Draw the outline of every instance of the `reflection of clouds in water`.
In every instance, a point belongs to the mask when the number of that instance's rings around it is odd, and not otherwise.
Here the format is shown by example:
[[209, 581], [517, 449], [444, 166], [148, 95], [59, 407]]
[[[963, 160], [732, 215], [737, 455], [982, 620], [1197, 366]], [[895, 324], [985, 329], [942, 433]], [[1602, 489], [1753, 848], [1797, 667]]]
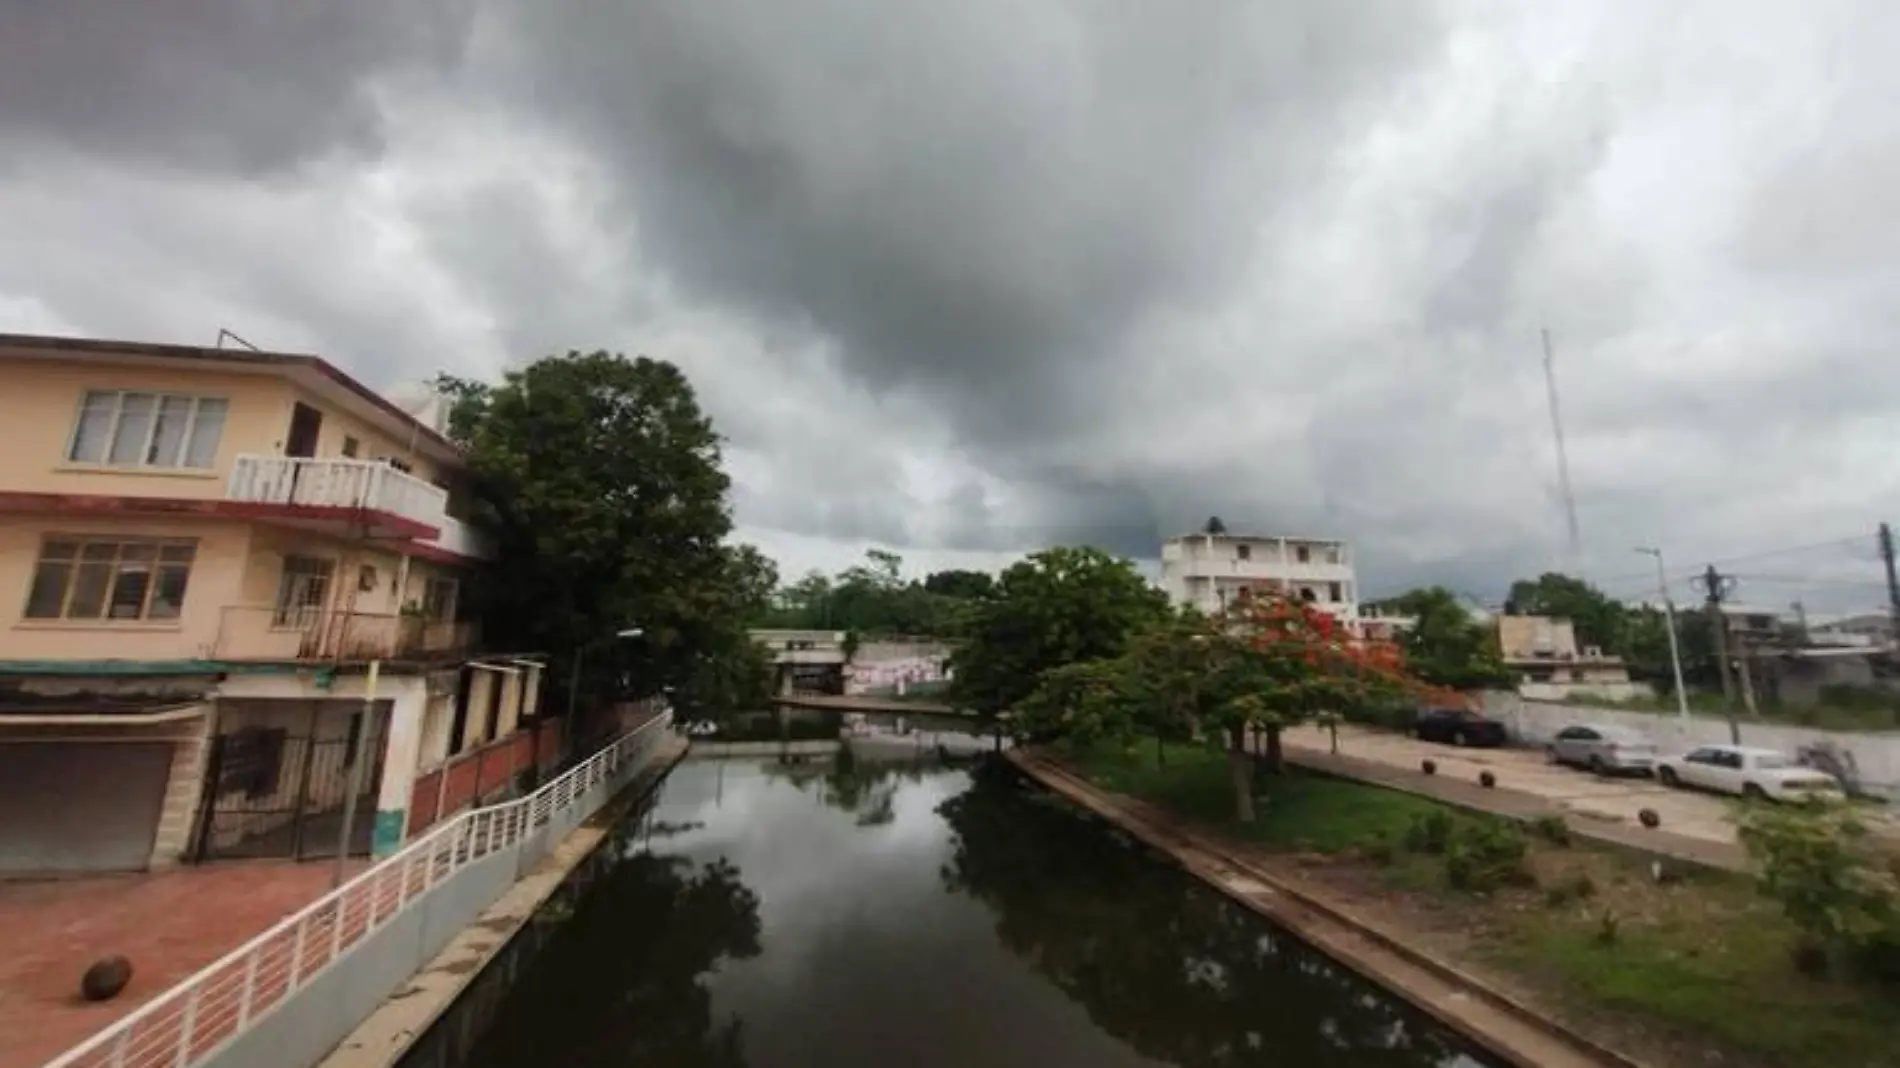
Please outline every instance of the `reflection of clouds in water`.
[[723, 855], [732, 859], [761, 899], [761, 916], [775, 955], [787, 949], [774, 934], [846, 916], [874, 921], [886, 914], [902, 914], [903, 900], [938, 892], [936, 870], [950, 833], [936, 814], [937, 805], [967, 787], [967, 777], [948, 771], [903, 784], [892, 799], [890, 820], [875, 826], [860, 826], [854, 814], [827, 806], [819, 795], [782, 778], [773, 778], [759, 762], [708, 762], [681, 765], [668, 786], [655, 817], [671, 823], [699, 822], [704, 825], [655, 847], [704, 860]]

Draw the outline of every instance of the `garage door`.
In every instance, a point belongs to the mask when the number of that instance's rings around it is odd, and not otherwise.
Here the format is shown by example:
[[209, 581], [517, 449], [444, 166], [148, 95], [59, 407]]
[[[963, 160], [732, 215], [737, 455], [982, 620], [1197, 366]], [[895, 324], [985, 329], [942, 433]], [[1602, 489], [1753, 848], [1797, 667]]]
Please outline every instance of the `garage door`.
[[0, 874], [47, 874], [139, 870], [147, 866], [163, 801], [172, 755], [172, 743], [35, 743], [0, 744]]

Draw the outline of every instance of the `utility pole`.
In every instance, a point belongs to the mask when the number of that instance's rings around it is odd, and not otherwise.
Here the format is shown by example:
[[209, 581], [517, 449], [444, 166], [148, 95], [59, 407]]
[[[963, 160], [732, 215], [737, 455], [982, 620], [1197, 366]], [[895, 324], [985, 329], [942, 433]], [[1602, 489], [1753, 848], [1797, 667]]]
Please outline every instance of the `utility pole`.
[[1891, 526], [1883, 521], [1879, 527], [1879, 548], [1884, 567], [1890, 607], [1890, 624], [1893, 631], [1892, 640], [1896, 650], [1900, 650], [1900, 578], [1896, 578], [1896, 560], [1894, 536]]
[[1725, 598], [1732, 588], [1734, 578], [1720, 574], [1711, 563], [1700, 578], [1706, 592], [1706, 608], [1715, 639], [1717, 665], [1722, 684], [1725, 714], [1728, 720], [1732, 745], [1740, 745], [1739, 727], [1734, 715], [1734, 693], [1728, 658], [1728, 630], [1726, 616], [1721, 607]]
[[1567, 567], [1573, 574], [1580, 574], [1581, 564], [1580, 537], [1569, 473], [1557, 388], [1554, 372], [1554, 358], [1548, 329], [1543, 329], [1541, 333], [1544, 357], [1544, 365], [1559, 477], [1559, 488], [1565, 512], [1568, 556]]
[[1689, 711], [1679, 649], [1673, 606], [1669, 594], [1662, 550], [1653, 548], [1637, 548], [1638, 552], [1654, 556], [1656, 560], [1660, 595], [1663, 602], [1674, 685], [1680, 717], [1686, 721]]

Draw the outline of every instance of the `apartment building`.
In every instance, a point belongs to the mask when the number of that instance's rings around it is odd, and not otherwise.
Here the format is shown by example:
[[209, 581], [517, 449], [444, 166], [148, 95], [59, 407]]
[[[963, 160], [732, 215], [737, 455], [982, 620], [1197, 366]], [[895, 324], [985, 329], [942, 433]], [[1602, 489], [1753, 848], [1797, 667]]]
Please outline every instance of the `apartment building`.
[[1207, 533], [1196, 533], [1167, 539], [1162, 546], [1162, 588], [1174, 603], [1194, 606], [1209, 614], [1220, 612], [1245, 595], [1270, 592], [1309, 602], [1345, 623], [1356, 625], [1359, 614], [1357, 586], [1350, 549], [1342, 540]]
[[407, 411], [316, 356], [0, 334], [0, 833], [0, 874], [125, 870], [209, 857], [334, 855], [346, 798], [357, 792], [354, 850], [390, 851], [405, 837], [417, 778], [466, 751], [512, 735], [535, 708], [542, 666], [536, 658], [481, 656], [479, 635], [462, 610], [465, 582], [492, 550], [464, 518], [463, 461], [424, 404]]

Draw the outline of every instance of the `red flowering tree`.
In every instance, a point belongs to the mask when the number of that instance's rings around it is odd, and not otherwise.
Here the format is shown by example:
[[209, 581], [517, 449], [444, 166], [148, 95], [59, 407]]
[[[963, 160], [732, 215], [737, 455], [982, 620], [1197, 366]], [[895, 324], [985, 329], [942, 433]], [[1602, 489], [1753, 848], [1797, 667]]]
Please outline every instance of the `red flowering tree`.
[[1252, 785], [1253, 760], [1246, 744], [1256, 734], [1265, 740], [1264, 769], [1276, 773], [1282, 766], [1281, 736], [1287, 728], [1326, 715], [1337, 715], [1366, 702], [1405, 694], [1463, 703], [1463, 696], [1438, 693], [1407, 674], [1398, 648], [1390, 643], [1365, 641], [1330, 616], [1303, 602], [1272, 595], [1247, 598], [1215, 624], [1212, 639], [1219, 651], [1207, 681], [1209, 701], [1205, 723], [1219, 726], [1228, 752], [1238, 820], [1253, 820]]

